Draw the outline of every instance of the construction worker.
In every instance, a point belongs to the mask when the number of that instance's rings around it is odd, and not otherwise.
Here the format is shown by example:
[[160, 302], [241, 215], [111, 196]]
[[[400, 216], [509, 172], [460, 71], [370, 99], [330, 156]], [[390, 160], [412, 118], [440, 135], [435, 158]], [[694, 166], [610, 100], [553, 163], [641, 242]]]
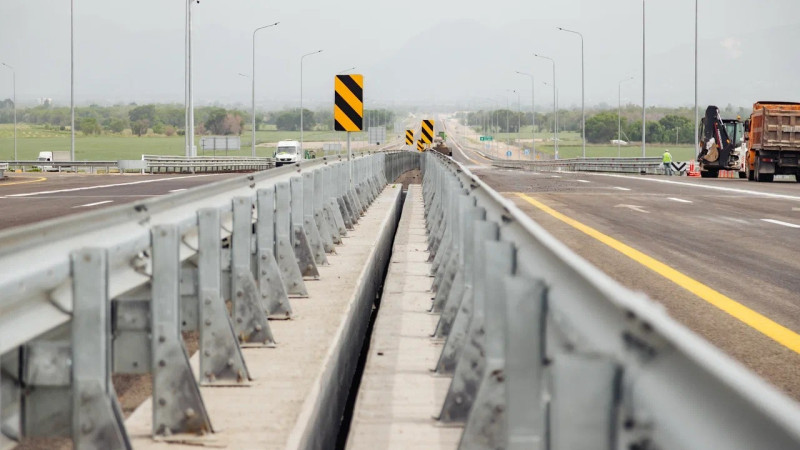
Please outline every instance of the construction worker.
[[669, 151], [670, 150], [666, 149], [663, 155], [662, 160], [664, 166], [665, 174], [666, 175], [671, 176], [673, 175], [672, 162], [672, 156]]

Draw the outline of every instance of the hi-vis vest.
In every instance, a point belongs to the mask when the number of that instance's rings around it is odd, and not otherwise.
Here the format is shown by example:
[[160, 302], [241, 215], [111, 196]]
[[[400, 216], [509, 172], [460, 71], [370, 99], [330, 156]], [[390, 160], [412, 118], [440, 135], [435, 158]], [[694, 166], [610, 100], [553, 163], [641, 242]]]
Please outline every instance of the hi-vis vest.
[[670, 153], [666, 152], [665, 152], [662, 159], [663, 163], [671, 163], [672, 161], [672, 157]]

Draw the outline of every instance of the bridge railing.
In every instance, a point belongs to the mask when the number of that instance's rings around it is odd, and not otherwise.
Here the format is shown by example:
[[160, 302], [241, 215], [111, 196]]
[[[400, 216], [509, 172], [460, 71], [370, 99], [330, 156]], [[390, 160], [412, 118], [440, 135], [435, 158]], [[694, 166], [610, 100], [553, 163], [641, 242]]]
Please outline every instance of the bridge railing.
[[215, 157], [203, 156], [191, 157], [156, 155], [142, 155], [142, 160], [145, 165], [145, 170], [151, 173], [164, 172], [189, 172], [194, 173], [199, 172], [222, 171], [265, 170], [275, 167], [273, 158], [253, 157]]
[[662, 160], [658, 157], [646, 157], [642, 158], [580, 158], [552, 160], [529, 161], [496, 159], [491, 162], [494, 167], [538, 171], [578, 171], [632, 173], [647, 174], [663, 173]]
[[504, 448], [601, 449], [636, 448], [683, 449], [775, 449], [800, 448], [800, 409], [796, 403], [669, 316], [661, 305], [619, 284], [561, 244], [512, 203], [454, 161], [429, 152], [423, 157], [423, 184], [434, 279], [433, 311], [441, 314], [435, 335], [446, 340], [435, 372], [453, 377], [438, 420], [465, 425], [460, 448]]
[[305, 291], [304, 277], [319, 275], [317, 265], [356, 221], [387, 183], [418, 164], [419, 156], [408, 151], [356, 157], [352, 162], [325, 158], [229, 179], [165, 196], [0, 232], [0, 415], [3, 419], [0, 449], [25, 436], [70, 436], [77, 448], [131, 448], [110, 376], [114, 373], [153, 374], [153, 435], [210, 432], [211, 425], [181, 338], [181, 331], [199, 331], [200, 384], [245, 384], [249, 376], [239, 345], [276, 346], [267, 317], [289, 317], [292, 313], [289, 295], [302, 296]]

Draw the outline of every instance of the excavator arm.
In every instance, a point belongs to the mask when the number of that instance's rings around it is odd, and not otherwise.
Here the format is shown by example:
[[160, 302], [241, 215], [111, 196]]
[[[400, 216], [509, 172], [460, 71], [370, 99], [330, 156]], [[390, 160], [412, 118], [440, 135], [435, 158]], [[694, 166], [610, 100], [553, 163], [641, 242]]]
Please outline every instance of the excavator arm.
[[701, 142], [701, 150], [698, 156], [698, 161], [714, 162], [719, 161], [721, 166], [728, 166], [733, 164], [737, 161], [731, 161], [732, 156], [735, 145], [731, 140], [719, 112], [719, 109], [712, 105], [707, 107], [703, 123], [703, 134]]

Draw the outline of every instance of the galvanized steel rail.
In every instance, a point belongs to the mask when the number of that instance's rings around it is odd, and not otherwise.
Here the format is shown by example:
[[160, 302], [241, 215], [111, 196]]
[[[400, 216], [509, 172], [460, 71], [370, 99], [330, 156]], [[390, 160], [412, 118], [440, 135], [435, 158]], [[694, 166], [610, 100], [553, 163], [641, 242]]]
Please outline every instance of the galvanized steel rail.
[[[3, 423], [0, 448], [9, 444], [8, 439], [29, 436], [71, 436], [76, 448], [131, 448], [110, 378], [112, 373], [153, 373], [153, 435], [212, 432], [212, 427], [179, 332], [199, 330], [200, 384], [238, 384], [250, 378], [239, 345], [276, 346], [267, 317], [290, 317], [292, 311], [288, 296], [305, 294], [304, 277], [318, 276], [317, 268], [387, 184], [405, 171], [419, 166], [419, 155], [408, 151], [356, 157], [353, 162], [324, 158], [230, 179], [167, 196], [0, 232], [0, 386]], [[225, 301], [232, 303], [230, 316]]]
[[502, 448], [597, 449], [641, 448], [678, 449], [777, 449], [800, 448], [800, 409], [797, 404], [667, 315], [662, 306], [620, 285], [556, 240], [519, 209], [457, 163], [429, 151], [423, 156], [424, 187], [435, 293], [432, 310], [442, 315], [434, 335], [446, 340], [435, 372], [453, 377], [438, 420], [464, 426], [460, 449]]
[[532, 161], [495, 159], [491, 162], [494, 167], [526, 170], [533, 171], [575, 171], [606, 172], [652, 174], [663, 173], [661, 158], [657, 157], [637, 158], [582, 158], [551, 160]]
[[248, 171], [265, 170], [275, 167], [274, 160], [270, 158], [246, 157], [216, 157], [200, 156], [194, 157], [151, 155], [142, 155], [142, 159], [145, 163], [145, 170], [151, 173], [166, 172], [189, 172], [193, 173], [200, 172], [243, 171]]

